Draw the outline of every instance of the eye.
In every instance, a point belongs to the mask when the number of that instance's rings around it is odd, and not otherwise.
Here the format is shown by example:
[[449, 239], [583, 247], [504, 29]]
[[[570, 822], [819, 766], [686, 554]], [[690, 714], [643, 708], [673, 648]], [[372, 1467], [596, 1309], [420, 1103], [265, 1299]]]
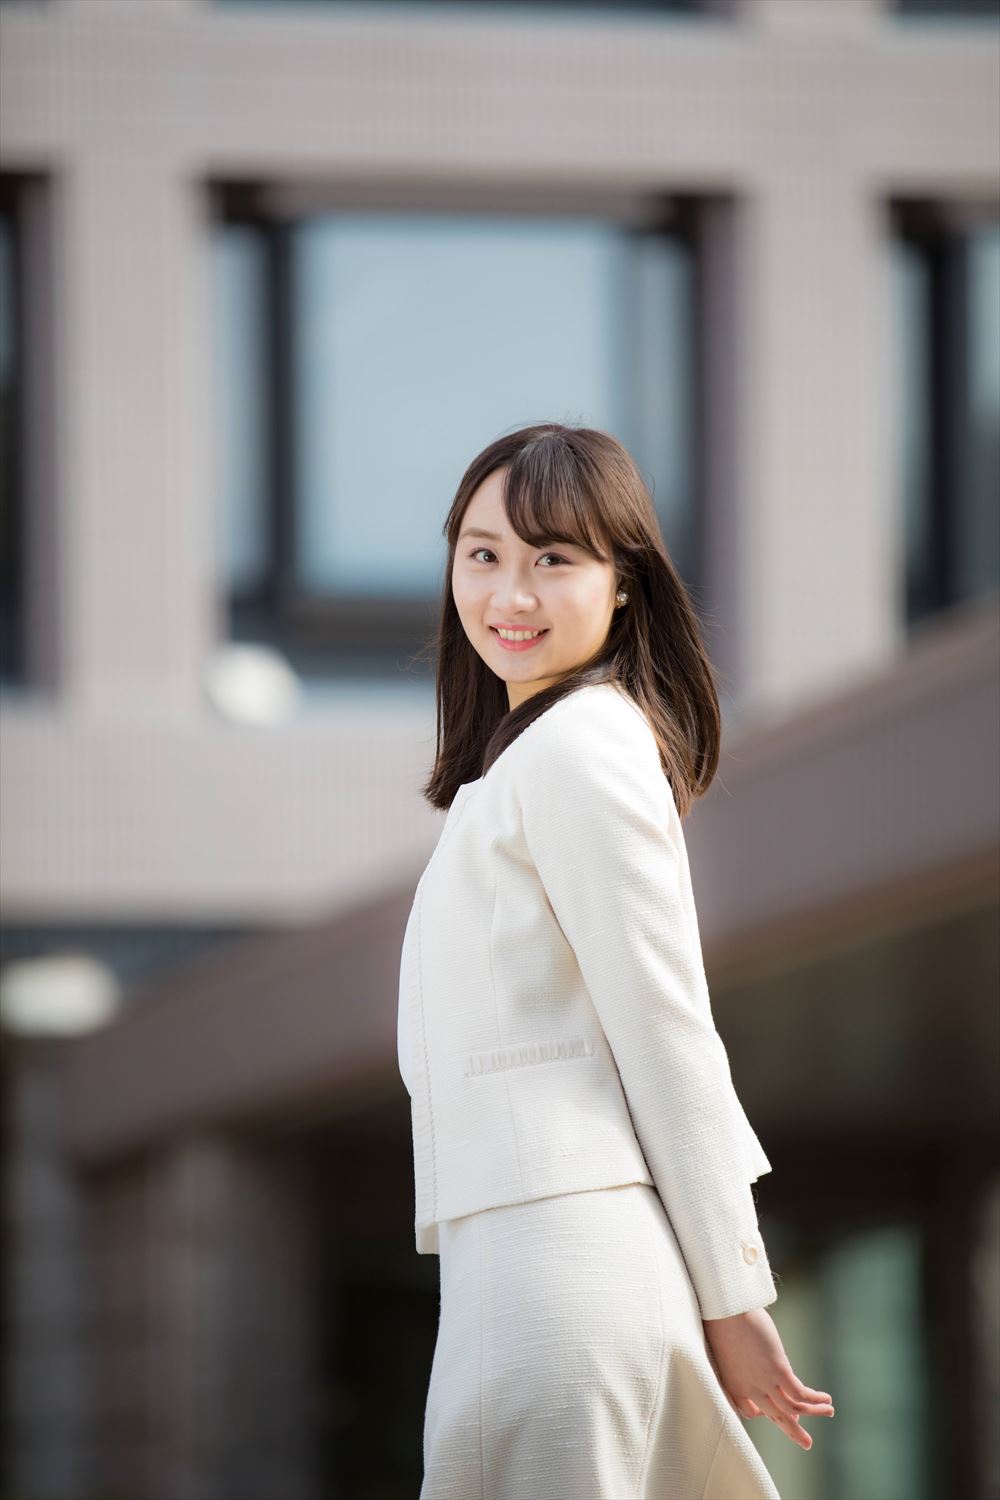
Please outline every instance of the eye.
[[[483, 547], [474, 549], [469, 555], [473, 560], [481, 553], [489, 553], [490, 556], [495, 556], [490, 549]], [[564, 563], [568, 564], [568, 560], [557, 554], [551, 552], [542, 555], [544, 557], [553, 558], [559, 563]], [[553, 569], [544, 569], [548, 571]]]

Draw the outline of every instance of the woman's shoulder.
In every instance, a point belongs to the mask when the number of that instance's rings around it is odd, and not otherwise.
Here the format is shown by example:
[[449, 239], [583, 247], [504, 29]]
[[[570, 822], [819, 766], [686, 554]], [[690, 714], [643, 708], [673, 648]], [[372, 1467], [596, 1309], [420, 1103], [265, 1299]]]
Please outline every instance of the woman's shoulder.
[[650, 723], [638, 703], [618, 683], [608, 682], [579, 687], [539, 716], [520, 736], [521, 752], [515, 759], [522, 776], [536, 773], [569, 774], [610, 766], [624, 773], [631, 767], [662, 773], [657, 742]]
[[647, 740], [655, 737], [644, 711], [623, 686], [615, 681], [583, 685], [569, 694], [536, 720], [535, 725], [541, 732], [536, 738], [558, 740], [569, 732], [600, 737], [610, 732], [629, 736], [634, 740]]
[[511, 756], [509, 789], [519, 809], [525, 832], [537, 856], [549, 836], [563, 844], [572, 841], [599, 848], [604, 840], [619, 840], [624, 830], [676, 830], [677, 818], [672, 789], [662, 764], [657, 738], [641, 707], [612, 683], [583, 687], [551, 707], [524, 731], [521, 755]]

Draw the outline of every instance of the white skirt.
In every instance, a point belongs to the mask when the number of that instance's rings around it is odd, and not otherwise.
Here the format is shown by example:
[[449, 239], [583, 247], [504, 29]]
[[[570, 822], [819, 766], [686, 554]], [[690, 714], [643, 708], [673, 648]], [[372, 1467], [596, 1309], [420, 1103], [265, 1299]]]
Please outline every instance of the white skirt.
[[419, 1500], [780, 1500], [777, 1490], [713, 1366], [693, 1286], [662, 1202], [652, 1185], [636, 1184], [564, 1194], [445, 1220], [439, 1224], [441, 1295], [439, 1326], [428, 1388], [423, 1435], [424, 1476]]

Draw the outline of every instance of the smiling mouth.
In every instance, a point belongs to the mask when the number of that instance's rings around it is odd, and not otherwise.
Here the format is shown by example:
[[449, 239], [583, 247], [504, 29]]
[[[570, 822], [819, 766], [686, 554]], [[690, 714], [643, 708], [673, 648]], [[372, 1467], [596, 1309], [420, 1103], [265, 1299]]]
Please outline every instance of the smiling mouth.
[[527, 635], [521, 639], [505, 639], [500, 633], [497, 627], [490, 626], [490, 631], [496, 635], [500, 644], [506, 649], [526, 649], [540, 642], [549, 632], [548, 627], [531, 635]]

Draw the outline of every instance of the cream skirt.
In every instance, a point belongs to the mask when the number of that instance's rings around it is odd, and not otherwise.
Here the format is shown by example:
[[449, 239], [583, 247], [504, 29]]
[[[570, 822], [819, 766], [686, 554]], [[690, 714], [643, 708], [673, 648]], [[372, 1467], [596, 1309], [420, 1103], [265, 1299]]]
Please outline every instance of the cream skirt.
[[439, 1226], [441, 1295], [439, 1326], [427, 1394], [423, 1441], [424, 1477], [419, 1500], [780, 1500], [777, 1490], [713, 1367], [696, 1296], [669, 1220], [654, 1187], [637, 1184], [558, 1195], [442, 1221]]

